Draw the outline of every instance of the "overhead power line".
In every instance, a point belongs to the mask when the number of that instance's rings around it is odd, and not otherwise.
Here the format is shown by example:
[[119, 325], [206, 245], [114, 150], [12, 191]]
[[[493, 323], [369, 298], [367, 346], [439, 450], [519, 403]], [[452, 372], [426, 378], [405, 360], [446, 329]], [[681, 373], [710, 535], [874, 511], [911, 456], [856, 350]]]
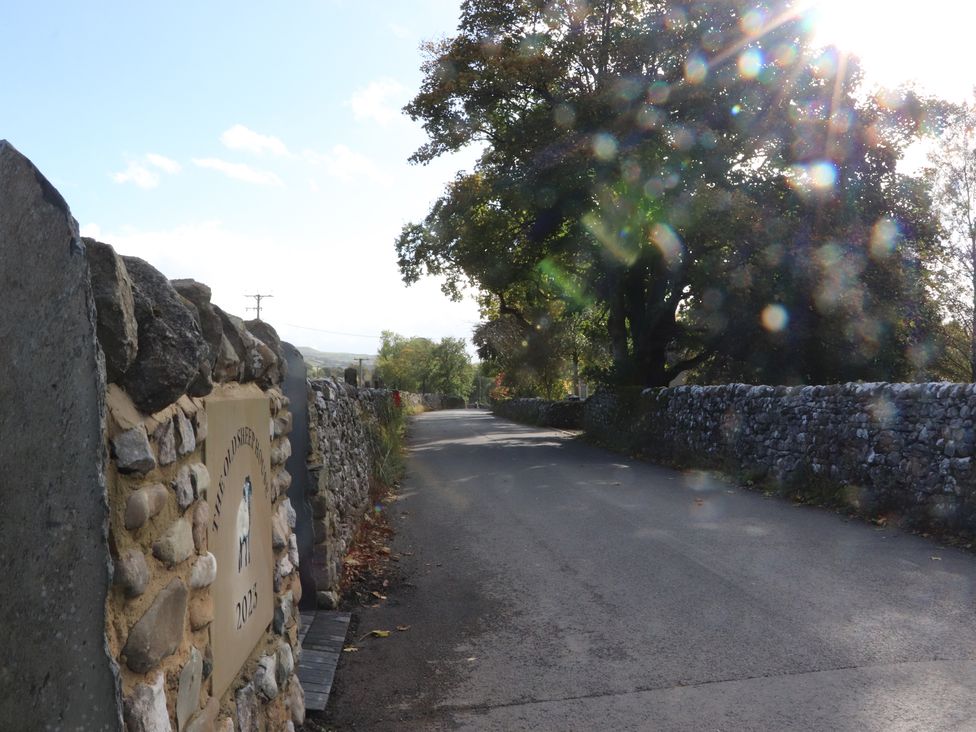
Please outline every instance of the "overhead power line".
[[382, 335], [369, 335], [334, 331], [292, 324], [284, 323], [283, 325], [290, 327], [317, 332], [333, 335], [377, 339], [382, 339]]

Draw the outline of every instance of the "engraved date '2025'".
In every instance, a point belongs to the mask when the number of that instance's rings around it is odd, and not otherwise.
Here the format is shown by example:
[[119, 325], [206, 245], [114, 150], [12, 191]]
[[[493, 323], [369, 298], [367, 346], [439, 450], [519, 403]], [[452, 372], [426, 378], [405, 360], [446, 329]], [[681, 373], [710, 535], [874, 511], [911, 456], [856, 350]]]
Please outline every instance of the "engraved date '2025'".
[[256, 581], [247, 592], [236, 604], [236, 614], [237, 620], [236, 627], [239, 631], [255, 611], [257, 604], [258, 597], [257, 590], [257, 585]]

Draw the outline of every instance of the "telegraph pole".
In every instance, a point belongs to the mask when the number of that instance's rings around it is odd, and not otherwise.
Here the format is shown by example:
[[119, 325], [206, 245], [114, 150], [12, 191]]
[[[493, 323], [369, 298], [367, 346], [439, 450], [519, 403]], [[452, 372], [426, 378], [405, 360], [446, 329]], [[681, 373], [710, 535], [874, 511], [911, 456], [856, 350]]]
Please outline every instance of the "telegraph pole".
[[252, 295], [246, 295], [246, 297], [254, 298], [256, 302], [256, 306], [246, 308], [246, 310], [256, 310], [256, 319], [259, 320], [261, 319], [261, 300], [264, 299], [273, 297], [273, 295], [267, 294], [256, 294]]
[[365, 386], [364, 378], [363, 365], [364, 358], [358, 358], [359, 366], [359, 378], [360, 386]]

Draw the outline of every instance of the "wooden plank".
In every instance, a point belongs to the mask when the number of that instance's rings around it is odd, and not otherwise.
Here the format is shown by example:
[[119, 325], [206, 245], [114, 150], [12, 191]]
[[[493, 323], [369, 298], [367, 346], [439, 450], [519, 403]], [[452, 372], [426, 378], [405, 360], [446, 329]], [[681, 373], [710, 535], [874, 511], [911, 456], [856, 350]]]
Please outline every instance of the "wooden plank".
[[350, 613], [327, 612], [301, 613], [302, 627], [300, 633], [302, 650], [297, 667], [298, 675], [304, 689], [306, 709], [316, 711], [323, 711], [327, 704], [340, 654], [344, 644], [350, 618]]

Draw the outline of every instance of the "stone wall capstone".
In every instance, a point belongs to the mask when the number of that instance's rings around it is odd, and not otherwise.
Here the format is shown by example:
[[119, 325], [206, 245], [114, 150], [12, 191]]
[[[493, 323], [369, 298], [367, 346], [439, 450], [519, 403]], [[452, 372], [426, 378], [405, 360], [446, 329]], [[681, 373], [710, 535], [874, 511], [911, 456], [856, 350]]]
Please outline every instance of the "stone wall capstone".
[[120, 727], [117, 670], [105, 651], [104, 606], [109, 580], [105, 470], [107, 455], [103, 437], [105, 422], [105, 365], [96, 337], [95, 299], [90, 286], [84, 245], [65, 201], [37, 169], [7, 141], [0, 141], [0, 288], [5, 302], [0, 324], [0, 424], [3, 511], [0, 515], [0, 584], [5, 588], [0, 617], [0, 636], [4, 659], [0, 667], [0, 721], [26, 729], [101, 730]]

